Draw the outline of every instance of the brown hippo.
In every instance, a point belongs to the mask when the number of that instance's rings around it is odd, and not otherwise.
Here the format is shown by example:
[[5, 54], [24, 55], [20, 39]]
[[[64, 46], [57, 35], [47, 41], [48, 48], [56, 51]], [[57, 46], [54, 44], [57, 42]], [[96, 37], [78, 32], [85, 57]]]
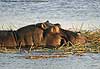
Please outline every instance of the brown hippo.
[[80, 44], [84, 44], [86, 41], [86, 37], [82, 36], [80, 32], [75, 32], [67, 30], [61, 28], [60, 24], [54, 24], [54, 25], [50, 27], [44, 31], [44, 37], [46, 40], [46, 47], [51, 48], [57, 48], [61, 46], [66, 46], [66, 45], [68, 41], [70, 46], [71, 45], [72, 47], [72, 45], [80, 42]]
[[29, 46], [29, 48], [33, 46], [34, 48], [38, 48], [36, 47], [40, 46], [40, 44], [43, 39], [43, 32], [46, 28], [50, 27], [48, 26], [53, 24], [49, 23], [49, 21], [46, 21], [46, 22], [35, 24], [37, 25], [33, 24], [35, 25], [29, 25], [21, 28], [17, 30], [17, 38], [18, 42], [17, 40], [18, 46], [20, 46], [28, 48]]
[[8, 30], [0, 30], [0, 45], [2, 49], [2, 47], [5, 48], [3, 47], [8, 48], [16, 48], [17, 44], [16, 43], [16, 31]]
[[54, 25], [50, 27], [46, 30], [44, 32], [44, 36], [46, 40], [46, 48], [56, 48], [56, 49], [60, 47], [61, 45], [62, 47], [62, 44], [66, 43], [65, 39], [63, 39], [61, 35], [59, 26], [54, 24]]
[[87, 42], [87, 38], [80, 33], [82, 32], [75, 32], [67, 30], [61, 29], [61, 32], [62, 36], [66, 41], [67, 43], [69, 40], [70, 44], [70, 45], [80, 43], [81, 44], [85, 44]]

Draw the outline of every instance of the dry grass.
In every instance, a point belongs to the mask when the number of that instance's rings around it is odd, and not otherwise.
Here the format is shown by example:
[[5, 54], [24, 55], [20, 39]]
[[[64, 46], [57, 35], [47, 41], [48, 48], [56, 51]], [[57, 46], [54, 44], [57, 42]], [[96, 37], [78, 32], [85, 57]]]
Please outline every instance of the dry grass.
[[19, 51], [16, 49], [8, 49], [4, 48], [6, 49], [0, 49], [0, 53], [15, 53]]

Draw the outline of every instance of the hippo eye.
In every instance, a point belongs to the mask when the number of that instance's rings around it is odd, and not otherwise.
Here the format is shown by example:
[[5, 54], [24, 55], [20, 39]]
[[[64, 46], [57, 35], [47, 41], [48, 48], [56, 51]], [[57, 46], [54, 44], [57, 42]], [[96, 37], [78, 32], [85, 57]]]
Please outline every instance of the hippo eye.
[[78, 36], [78, 33], [77, 32], [73, 32], [72, 35], [74, 36]]

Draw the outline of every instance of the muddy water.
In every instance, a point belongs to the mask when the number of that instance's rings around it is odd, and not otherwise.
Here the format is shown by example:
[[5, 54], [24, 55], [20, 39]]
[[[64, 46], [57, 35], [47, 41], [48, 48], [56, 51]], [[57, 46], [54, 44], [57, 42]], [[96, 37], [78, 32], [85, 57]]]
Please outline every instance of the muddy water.
[[[30, 58], [26, 59], [25, 57], [30, 56], [30, 54], [22, 53], [8, 54], [10, 53], [6, 54], [0, 53], [0, 69], [100, 69], [100, 54], [86, 53], [82, 56], [72, 55], [62, 57], [56, 58], [51, 57], [43, 59], [42, 58], [40, 59], [28, 59]], [[53, 53], [44, 52], [33, 52], [32, 51], [31, 56], [36, 56], [43, 55], [41, 56], [45, 55], [43, 56], [47, 55], [46, 56], [48, 55], [49, 56]], [[54, 53], [56, 52], [52, 52]], [[54, 55], [56, 54], [52, 54]], [[57, 52], [56, 53], [57, 55]]]

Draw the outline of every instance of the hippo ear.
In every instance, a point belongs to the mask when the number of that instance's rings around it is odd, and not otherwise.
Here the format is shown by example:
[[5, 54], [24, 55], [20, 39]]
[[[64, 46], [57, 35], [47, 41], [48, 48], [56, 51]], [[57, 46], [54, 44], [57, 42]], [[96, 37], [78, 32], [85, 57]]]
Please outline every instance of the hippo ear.
[[48, 19], [45, 23], [49, 23]]
[[58, 23], [54, 24], [54, 25], [59, 27], [60, 29], [61, 27], [62, 26]]
[[60, 31], [59, 27], [58, 26], [55, 26], [51, 27], [50, 31], [54, 33], [59, 33]]
[[59, 27], [58, 26], [54, 26], [54, 32], [59, 33], [60, 31]]
[[49, 27], [54, 25], [47, 20], [47, 21], [43, 23], [48, 27]]
[[45, 23], [42, 23], [41, 26], [42, 29], [46, 29], [47, 27]]

